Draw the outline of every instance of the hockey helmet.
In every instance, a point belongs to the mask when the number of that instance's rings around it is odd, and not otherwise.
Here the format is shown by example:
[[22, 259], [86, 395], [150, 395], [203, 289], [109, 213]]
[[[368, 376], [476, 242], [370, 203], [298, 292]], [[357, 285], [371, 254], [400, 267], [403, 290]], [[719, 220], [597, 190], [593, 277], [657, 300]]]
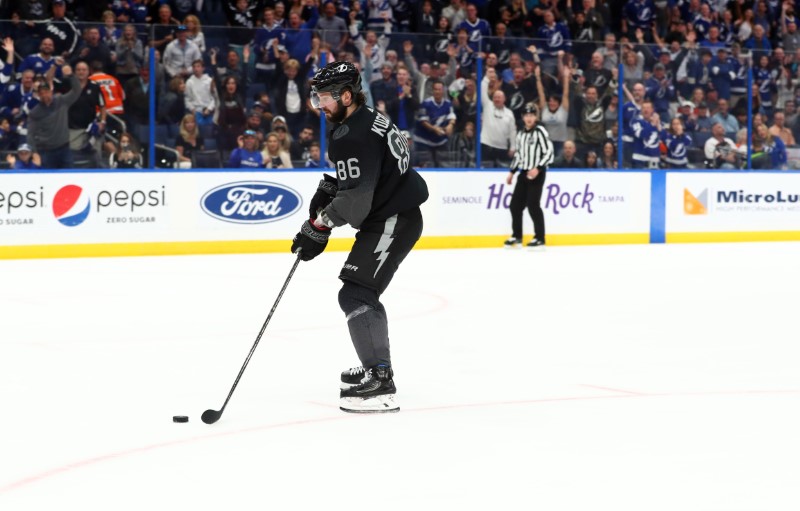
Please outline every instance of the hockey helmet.
[[339, 100], [344, 89], [349, 89], [354, 96], [362, 90], [360, 73], [352, 63], [344, 61], [337, 61], [329, 64], [318, 70], [311, 81], [311, 103], [315, 108], [319, 108], [319, 93], [327, 92], [330, 93], [334, 100]]
[[539, 114], [539, 110], [537, 106], [533, 103], [527, 103], [524, 108], [523, 110], [523, 114], [533, 114], [537, 116], [537, 118]]

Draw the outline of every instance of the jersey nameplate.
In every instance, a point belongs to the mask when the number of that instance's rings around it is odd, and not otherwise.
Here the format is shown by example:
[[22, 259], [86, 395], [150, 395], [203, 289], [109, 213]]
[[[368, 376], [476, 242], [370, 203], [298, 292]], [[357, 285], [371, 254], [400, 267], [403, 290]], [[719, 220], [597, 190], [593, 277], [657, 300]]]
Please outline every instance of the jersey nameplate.
[[371, 130], [382, 137], [384, 137], [388, 128], [389, 128], [390, 123], [389, 119], [379, 113], [378, 112], [371, 128]]

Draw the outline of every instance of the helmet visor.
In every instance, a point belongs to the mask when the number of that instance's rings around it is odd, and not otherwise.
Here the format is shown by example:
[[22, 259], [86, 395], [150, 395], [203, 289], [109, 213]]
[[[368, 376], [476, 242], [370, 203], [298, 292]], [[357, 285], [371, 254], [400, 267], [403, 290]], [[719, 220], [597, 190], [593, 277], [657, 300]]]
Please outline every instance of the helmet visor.
[[310, 100], [311, 104], [315, 109], [319, 109], [328, 105], [336, 102], [339, 98], [339, 93], [328, 93], [324, 92], [320, 93], [313, 89], [310, 94]]

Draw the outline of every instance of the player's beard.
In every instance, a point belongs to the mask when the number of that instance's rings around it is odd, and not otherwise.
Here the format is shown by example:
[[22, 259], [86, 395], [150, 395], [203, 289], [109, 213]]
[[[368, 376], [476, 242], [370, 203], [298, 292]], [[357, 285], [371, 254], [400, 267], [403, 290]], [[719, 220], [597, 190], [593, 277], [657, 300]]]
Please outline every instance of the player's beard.
[[332, 113], [326, 113], [326, 119], [331, 122], [338, 124], [344, 121], [346, 114], [346, 108], [342, 103], [340, 98], [337, 102], [337, 108], [336, 112]]

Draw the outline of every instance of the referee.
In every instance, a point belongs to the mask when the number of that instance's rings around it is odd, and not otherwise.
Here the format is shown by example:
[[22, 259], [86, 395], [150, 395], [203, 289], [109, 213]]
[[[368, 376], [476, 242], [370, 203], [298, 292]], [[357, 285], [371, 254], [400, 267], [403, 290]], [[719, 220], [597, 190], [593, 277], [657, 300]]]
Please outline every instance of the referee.
[[510, 208], [512, 220], [512, 236], [504, 243], [506, 247], [516, 247], [522, 243], [523, 210], [527, 207], [533, 221], [534, 229], [534, 237], [526, 247], [539, 247], [545, 245], [545, 231], [544, 214], [540, 204], [548, 166], [554, 161], [554, 148], [547, 131], [542, 125], [537, 125], [538, 111], [534, 104], [530, 103], [525, 106], [523, 115], [524, 129], [516, 134], [516, 152], [506, 180], [508, 186], [512, 184], [514, 174], [518, 169], [520, 173], [511, 199]]

